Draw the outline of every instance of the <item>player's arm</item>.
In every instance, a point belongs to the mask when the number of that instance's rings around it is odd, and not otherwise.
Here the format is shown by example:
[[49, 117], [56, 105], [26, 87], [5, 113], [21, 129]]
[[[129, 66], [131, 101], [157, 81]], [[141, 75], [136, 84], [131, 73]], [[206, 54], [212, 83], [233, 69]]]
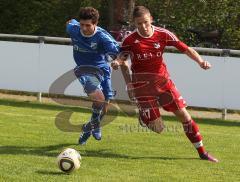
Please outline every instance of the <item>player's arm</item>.
[[122, 53], [119, 53], [115, 60], [112, 61], [111, 66], [114, 70], [116, 70], [120, 67], [119, 66], [123, 65], [123, 67], [125, 63], [123, 62], [127, 62], [128, 54], [125, 54], [121, 52]]
[[120, 67], [121, 69], [121, 71], [125, 80], [126, 84], [130, 83], [131, 81], [130, 71], [130, 67], [128, 63], [129, 54], [127, 53], [121, 52], [117, 57], [111, 64], [111, 67], [116, 70]]
[[198, 63], [200, 67], [206, 70], [206, 69], [210, 69], [211, 68], [211, 64], [207, 61], [203, 60], [202, 58], [193, 48], [189, 47], [188, 48], [184, 53], [187, 55], [193, 60]]
[[134, 90], [132, 86], [132, 82], [130, 68], [129, 64], [127, 60], [127, 58], [125, 61], [121, 62], [120, 68], [126, 84], [126, 90], [130, 99], [133, 99], [134, 98], [134, 94], [133, 90]]
[[123, 67], [127, 65], [127, 61], [130, 56], [130, 54], [131, 46], [127, 44], [125, 40], [124, 40], [121, 46], [120, 51], [120, 52], [115, 60], [113, 61], [111, 65], [113, 69], [117, 70], [119, 67], [119, 66], [123, 65]]
[[167, 37], [168, 35], [167, 41], [167, 45], [176, 47], [179, 51], [184, 53], [193, 60], [197, 63], [198, 63], [200, 67], [206, 70], [207, 69], [211, 68], [211, 64], [207, 61], [203, 60], [202, 58], [193, 48], [189, 47], [184, 43], [179, 40], [175, 35], [170, 32], [168, 32]]
[[166, 44], [169, 46], [173, 46], [177, 48], [179, 51], [184, 53], [188, 56], [193, 60], [198, 63], [200, 67], [206, 70], [207, 69], [211, 68], [211, 64], [208, 62], [202, 59], [202, 58], [193, 48], [189, 47], [184, 43], [177, 38], [172, 32], [168, 31], [166, 31], [166, 37], [165, 35], [166, 40]]
[[124, 79], [126, 83], [126, 85], [131, 82], [131, 78], [130, 73], [131, 75], [130, 70], [130, 68], [126, 57], [125, 56], [123, 60], [121, 60], [121, 64], [120, 65], [121, 71], [123, 75]]
[[120, 51], [120, 47], [119, 45], [112, 37], [107, 31], [103, 30], [100, 31], [102, 31], [100, 35], [101, 49], [100, 51], [104, 54], [109, 56], [107, 57], [111, 57], [111, 60], [107, 60], [110, 61], [115, 60]]
[[74, 27], [79, 26], [79, 22], [77, 20], [73, 19], [69, 20], [66, 22], [66, 31], [70, 36], [74, 31]]

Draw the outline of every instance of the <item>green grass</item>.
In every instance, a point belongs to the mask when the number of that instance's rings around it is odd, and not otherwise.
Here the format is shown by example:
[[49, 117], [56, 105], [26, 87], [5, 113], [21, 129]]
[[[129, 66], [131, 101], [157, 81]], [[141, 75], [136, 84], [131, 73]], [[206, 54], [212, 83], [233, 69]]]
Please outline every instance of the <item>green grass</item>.
[[[74, 124], [79, 124], [81, 120], [86, 120], [90, 115], [87, 109], [74, 107], [60, 106], [52, 104], [42, 104], [0, 99], [0, 181], [112, 181], [222, 181], [240, 181], [240, 156], [239, 152], [240, 140], [240, 122], [236, 121], [225, 121], [208, 119], [200, 120], [196, 120], [199, 124], [206, 148], [220, 160], [220, 163], [211, 163], [207, 161], [199, 160], [196, 152], [183, 133], [181, 126], [173, 117], [164, 117], [168, 129], [160, 135], [150, 132], [138, 127], [136, 117], [131, 117], [119, 116], [112, 122], [103, 128], [103, 138], [100, 142], [91, 138], [85, 146], [76, 145], [79, 136], [79, 132], [64, 132], [58, 129], [55, 125], [55, 118], [57, 114], [65, 110], [74, 110], [72, 120]], [[69, 175], [64, 174], [57, 168], [56, 161], [56, 157], [61, 150], [67, 147], [73, 148], [79, 151], [82, 157], [82, 164], [79, 170]]]

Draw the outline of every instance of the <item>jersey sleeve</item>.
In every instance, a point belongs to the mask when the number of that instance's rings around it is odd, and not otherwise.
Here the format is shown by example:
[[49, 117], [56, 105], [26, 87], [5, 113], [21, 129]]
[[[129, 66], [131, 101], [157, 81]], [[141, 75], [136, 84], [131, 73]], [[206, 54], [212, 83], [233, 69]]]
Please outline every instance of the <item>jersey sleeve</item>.
[[121, 45], [120, 51], [123, 53], [125, 53], [129, 54], [131, 50], [129, 49], [131, 49], [130, 42], [129, 44], [128, 39], [124, 39]]
[[168, 46], [172, 46], [176, 47], [179, 51], [184, 52], [188, 49], [188, 46], [177, 38], [178, 37], [171, 32], [170, 31], [166, 31], [166, 36], [165, 34], [166, 40], [166, 45]]
[[119, 45], [114, 39], [108, 32], [104, 30], [104, 31], [101, 32], [101, 39], [102, 49], [103, 53], [108, 55], [112, 57], [116, 57], [120, 50], [120, 46]]
[[71, 36], [73, 34], [75, 34], [73, 33], [79, 30], [76, 30], [80, 27], [79, 22], [74, 19], [71, 19], [71, 20], [67, 22], [66, 27], [66, 32]]

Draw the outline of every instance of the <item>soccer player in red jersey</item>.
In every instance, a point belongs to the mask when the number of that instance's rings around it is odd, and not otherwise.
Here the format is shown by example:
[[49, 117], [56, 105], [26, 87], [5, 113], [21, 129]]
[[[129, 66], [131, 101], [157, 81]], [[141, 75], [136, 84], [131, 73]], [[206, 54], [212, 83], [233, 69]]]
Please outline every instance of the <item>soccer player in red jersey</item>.
[[[122, 50], [118, 60], [117, 58], [112, 64], [112, 68], [117, 69], [120, 64], [120, 66], [127, 85], [127, 89], [131, 100], [134, 99], [139, 109], [139, 118], [140, 124], [145, 124], [148, 128], [157, 133], [161, 133], [164, 128], [163, 122], [160, 113], [159, 108], [161, 107], [167, 111], [173, 112], [177, 118], [181, 121], [186, 135], [198, 152], [201, 159], [208, 160], [214, 162], [219, 162], [216, 158], [210, 155], [205, 149], [202, 142], [202, 138], [198, 126], [192, 118], [186, 109], [186, 103], [170, 78], [167, 68], [162, 56], [166, 46], [174, 46], [180, 51], [184, 53], [196, 62], [201, 68], [206, 70], [212, 67], [210, 63], [202, 59], [200, 55], [193, 49], [189, 47], [178, 39], [173, 33], [163, 28], [157, 27], [152, 25], [153, 19], [148, 9], [143, 6], [136, 6], [133, 12], [133, 20], [137, 30], [134, 31], [123, 40], [122, 45]], [[127, 59], [130, 55], [131, 63], [131, 69], [129, 67]], [[130, 76], [130, 69], [132, 73]]]

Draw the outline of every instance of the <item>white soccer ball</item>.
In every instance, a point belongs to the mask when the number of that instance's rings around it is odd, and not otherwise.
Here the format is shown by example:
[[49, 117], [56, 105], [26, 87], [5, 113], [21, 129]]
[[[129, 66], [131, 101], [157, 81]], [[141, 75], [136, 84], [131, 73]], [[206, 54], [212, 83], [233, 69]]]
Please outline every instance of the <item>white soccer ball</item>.
[[57, 159], [57, 163], [60, 170], [66, 173], [70, 173], [80, 168], [81, 162], [81, 155], [74, 149], [70, 148], [66, 148], [58, 155]]

